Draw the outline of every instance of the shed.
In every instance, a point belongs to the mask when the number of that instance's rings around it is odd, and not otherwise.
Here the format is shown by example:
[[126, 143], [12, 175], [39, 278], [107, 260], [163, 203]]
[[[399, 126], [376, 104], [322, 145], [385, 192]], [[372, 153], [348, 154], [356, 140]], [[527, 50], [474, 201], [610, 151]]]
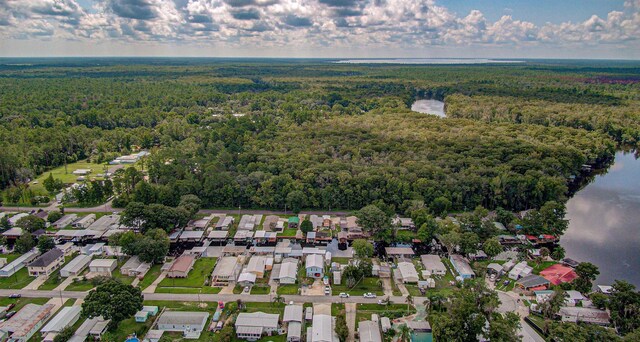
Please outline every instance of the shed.
[[391, 330], [391, 323], [389, 317], [384, 317], [383, 315], [380, 320], [381, 327], [383, 332], [386, 333], [390, 328]]
[[117, 263], [117, 259], [97, 259], [90, 262], [89, 267], [91, 272], [111, 275], [112, 272], [116, 269]]

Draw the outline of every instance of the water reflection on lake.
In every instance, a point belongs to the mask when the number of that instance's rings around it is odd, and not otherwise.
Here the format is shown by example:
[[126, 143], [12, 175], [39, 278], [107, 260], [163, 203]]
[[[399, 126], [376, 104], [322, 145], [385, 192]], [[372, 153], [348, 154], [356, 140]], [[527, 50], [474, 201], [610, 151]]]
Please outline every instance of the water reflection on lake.
[[640, 161], [636, 160], [633, 153], [617, 152], [613, 166], [603, 175], [596, 176], [593, 182], [577, 193], [567, 204], [567, 217], [570, 221], [569, 227], [566, 233], [561, 239], [561, 244], [566, 250], [566, 256], [581, 261], [590, 261], [599, 267], [600, 275], [595, 284], [610, 284], [616, 279], [624, 279], [640, 288]]
[[410, 110], [421, 113], [436, 115], [441, 117], [445, 117], [444, 102], [436, 100], [416, 100], [412, 105]]

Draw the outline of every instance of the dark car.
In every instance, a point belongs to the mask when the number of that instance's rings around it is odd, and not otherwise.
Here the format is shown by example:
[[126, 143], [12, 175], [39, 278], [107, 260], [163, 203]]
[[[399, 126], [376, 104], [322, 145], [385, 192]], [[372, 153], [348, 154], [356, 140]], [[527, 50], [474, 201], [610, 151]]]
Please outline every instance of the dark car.
[[11, 311], [7, 313], [5, 317], [7, 319], [11, 318], [12, 316], [16, 314], [16, 311]]
[[10, 310], [15, 307], [15, 303], [11, 303], [7, 306], [7, 310]]
[[21, 298], [21, 294], [12, 294], [8, 297], [11, 298]]

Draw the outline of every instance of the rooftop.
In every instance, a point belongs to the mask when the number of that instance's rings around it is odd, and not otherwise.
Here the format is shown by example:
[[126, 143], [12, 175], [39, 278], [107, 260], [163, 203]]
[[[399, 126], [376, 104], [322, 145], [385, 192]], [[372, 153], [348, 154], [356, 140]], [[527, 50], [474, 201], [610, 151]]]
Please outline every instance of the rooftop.
[[393, 256], [404, 255], [413, 255], [415, 254], [411, 247], [386, 247], [385, 250], [387, 255]]
[[552, 284], [557, 285], [563, 283], [570, 282], [577, 278], [578, 276], [572, 268], [560, 264], [556, 264], [551, 266], [540, 272], [540, 275], [551, 282]]
[[273, 328], [278, 328], [279, 314], [270, 314], [262, 312], [255, 312], [253, 313], [240, 313], [237, 317], [235, 324], [235, 328], [242, 327], [252, 327]]
[[11, 332], [16, 337], [26, 336], [35, 326], [50, 315], [55, 306], [51, 304], [40, 305], [32, 304], [27, 304], [12, 317], [6, 321], [0, 324], [0, 330]]
[[51, 264], [63, 256], [64, 254], [62, 251], [56, 248], [54, 248], [50, 250], [41, 255], [28, 265], [30, 267], [45, 267]]
[[188, 272], [195, 261], [195, 256], [191, 255], [182, 255], [175, 260], [169, 270], [169, 272]]
[[209, 315], [207, 312], [198, 312], [176, 311], [166, 311], [158, 318], [157, 322], [158, 324], [169, 325], [188, 325], [203, 326], [207, 319]]

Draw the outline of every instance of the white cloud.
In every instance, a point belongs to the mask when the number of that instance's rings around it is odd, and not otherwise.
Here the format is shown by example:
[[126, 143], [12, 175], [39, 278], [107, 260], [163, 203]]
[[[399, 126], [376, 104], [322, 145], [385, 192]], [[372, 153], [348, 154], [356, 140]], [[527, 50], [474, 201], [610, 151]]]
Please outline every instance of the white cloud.
[[464, 16], [458, 16], [433, 0], [109, 0], [97, 2], [92, 9], [83, 8], [74, 0], [0, 0], [0, 37], [5, 40], [20, 39], [62, 41], [78, 41], [109, 43], [129, 43], [215, 45], [269, 49], [304, 47], [365, 48], [387, 49], [391, 47], [407, 49], [444, 46], [451, 47], [527, 47], [600, 46], [610, 44], [632, 44], [637, 54], [640, 36], [640, 0], [627, 0], [623, 11], [612, 11], [604, 19], [594, 15], [582, 22], [538, 25], [506, 15], [493, 22], [489, 21], [481, 11], [474, 10]]

